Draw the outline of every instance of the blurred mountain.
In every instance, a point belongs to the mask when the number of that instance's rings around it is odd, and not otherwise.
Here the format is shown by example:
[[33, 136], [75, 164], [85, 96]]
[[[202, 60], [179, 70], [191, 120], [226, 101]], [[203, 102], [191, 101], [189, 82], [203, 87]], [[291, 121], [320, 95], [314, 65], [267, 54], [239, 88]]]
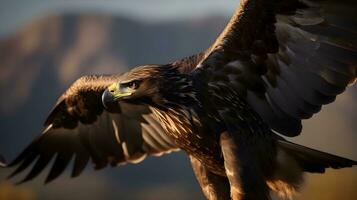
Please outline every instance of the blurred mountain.
[[[198, 19], [187, 22], [177, 22], [165, 24], [152, 24], [148, 25], [121, 17], [113, 17], [102, 15], [84, 14], [80, 15], [70, 15], [45, 17], [37, 20], [18, 31], [8, 38], [0, 42], [0, 96], [0, 112], [1, 128], [12, 131], [4, 133], [17, 138], [15, 133], [24, 133], [24, 139], [29, 132], [39, 131], [43, 120], [58, 96], [75, 80], [84, 74], [105, 74], [125, 72], [128, 68], [136, 65], [152, 63], [166, 63], [201, 51], [210, 44], [224, 25], [224, 19], [220, 17], [214, 17]], [[23, 123], [20, 128], [15, 125], [19, 122]]]
[[[83, 14], [73, 15], [48, 16], [34, 21], [0, 42], [0, 126], [1, 130], [0, 151], [10, 160], [41, 131], [43, 121], [56, 100], [71, 83], [82, 75], [91, 74], [102, 74], [121, 73], [133, 66], [151, 63], [167, 63], [186, 56], [197, 53], [205, 49], [216, 37], [220, 30], [224, 27], [226, 19], [222, 17], [210, 17], [169, 23], [147, 24], [121, 17], [89, 14]], [[116, 179], [121, 180], [126, 187], [127, 195], [132, 197], [136, 187], [150, 186], [154, 191], [147, 195], [145, 199], [157, 199], [161, 195], [160, 184], [165, 183], [169, 193], [181, 193], [176, 195], [178, 199], [187, 199], [191, 198], [195, 199], [202, 197], [196, 184], [187, 159], [182, 153], [161, 158], [150, 158], [140, 166], [125, 167], [114, 175], [105, 175], [113, 172], [107, 172], [88, 178], [98, 180], [103, 176], [112, 178], [116, 185], [120, 183]], [[47, 191], [41, 193], [43, 199], [53, 195], [47, 187]], [[196, 186], [193, 193], [187, 193], [192, 185]], [[179, 174], [179, 178], [172, 176], [172, 171]], [[79, 185], [86, 187], [85, 183], [79, 181]], [[69, 199], [60, 195], [59, 199]], [[187, 188], [180, 189], [179, 184]], [[143, 175], [148, 179], [142, 180]], [[78, 193], [76, 197], [83, 197]], [[157, 168], [160, 164], [163, 168]], [[137, 198], [142, 200], [142, 196]]]
[[[41, 90], [41, 85], [47, 89], [52, 82], [54, 87], [58, 86], [63, 89], [82, 74], [102, 73], [100, 74], [124, 72], [127, 67], [148, 63], [164, 63], [201, 51], [213, 40], [224, 25], [223, 17], [214, 17], [198, 19], [187, 22], [178, 22], [166, 24], [152, 24], [148, 25], [121, 17], [113, 17], [102, 15], [83, 14], [79, 15], [52, 16], [39, 19], [28, 25], [0, 43], [0, 64], [1, 96], [6, 96], [0, 103], [0, 110], [2, 114], [11, 115], [22, 105], [29, 100], [31, 91]], [[51, 88], [51, 92], [59, 94], [58, 90]], [[41, 84], [41, 78], [50, 80], [43, 80], [45, 84]], [[36, 83], [40, 83], [36, 88]]]

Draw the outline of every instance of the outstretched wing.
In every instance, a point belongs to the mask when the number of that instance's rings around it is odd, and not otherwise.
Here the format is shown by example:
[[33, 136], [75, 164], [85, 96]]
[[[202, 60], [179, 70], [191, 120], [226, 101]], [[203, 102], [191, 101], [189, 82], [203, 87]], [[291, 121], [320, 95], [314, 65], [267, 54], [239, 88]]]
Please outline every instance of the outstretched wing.
[[116, 80], [116, 76], [87, 76], [79, 79], [61, 96], [57, 104], [49, 116], [45, 124], [45, 130], [16, 158], [7, 167], [19, 166], [9, 177], [13, 177], [35, 163], [27, 175], [20, 183], [31, 180], [39, 174], [48, 164], [55, 157], [53, 165], [47, 177], [46, 182], [52, 181], [61, 174], [72, 159], [74, 159], [72, 177], [78, 177], [90, 160], [94, 163], [96, 169], [101, 169], [109, 164], [113, 166], [128, 163], [137, 163], [141, 161], [148, 155], [154, 155], [158, 156], [176, 150], [178, 150], [171, 139], [167, 137], [163, 129], [159, 123], [153, 116], [148, 107], [121, 103], [119, 113], [110, 113], [104, 110], [101, 101], [101, 96], [106, 87]]
[[196, 70], [207, 77], [212, 84], [224, 84], [236, 89], [265, 121], [269, 124], [272, 129], [287, 136], [297, 136], [301, 131], [301, 120], [310, 118], [313, 114], [319, 112], [322, 105], [333, 102], [338, 94], [342, 93], [348, 85], [357, 80], [357, 1], [349, 0], [242, 0], [240, 6], [223, 32], [202, 58]]

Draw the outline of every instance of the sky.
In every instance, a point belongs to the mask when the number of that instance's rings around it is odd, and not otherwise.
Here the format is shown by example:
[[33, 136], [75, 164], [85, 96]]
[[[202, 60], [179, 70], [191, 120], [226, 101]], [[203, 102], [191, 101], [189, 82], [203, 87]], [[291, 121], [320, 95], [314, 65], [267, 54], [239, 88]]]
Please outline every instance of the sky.
[[93, 11], [103, 13], [107, 13], [117, 15], [124, 15], [150, 22], [155, 22], [176, 19], [181, 19], [211, 15], [221, 15], [230, 16], [234, 10], [235, 7], [239, 4], [239, 0], [227, 0], [223, 1], [213, 0], [179, 0], [150, 0], [151, 4], [147, 4], [148, 0], [137, 0], [133, 1], [129, 0], [103, 0], [101, 1], [87, 0], [6, 0], [0, 0], [0, 38], [12, 32], [22, 25], [38, 17], [49, 14], [53, 14], [65, 12], [76, 12], [80, 11], [85, 12], [89, 12]]

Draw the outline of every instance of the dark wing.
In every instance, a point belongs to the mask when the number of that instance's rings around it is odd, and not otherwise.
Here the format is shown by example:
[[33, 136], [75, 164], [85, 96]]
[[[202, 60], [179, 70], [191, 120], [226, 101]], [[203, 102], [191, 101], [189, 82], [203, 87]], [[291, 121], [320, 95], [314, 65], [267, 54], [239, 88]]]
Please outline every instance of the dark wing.
[[338, 94], [342, 93], [348, 85], [356, 80], [357, 72], [357, 1], [349, 0], [242, 0], [240, 6], [223, 32], [218, 38], [214, 44], [206, 53], [197, 68], [196, 72], [204, 72], [199, 74], [205, 74], [211, 84], [224, 84], [236, 89], [270, 126], [274, 130], [287, 136], [297, 136], [301, 131], [301, 120], [310, 118], [313, 114], [319, 112], [322, 105], [333, 102]]
[[45, 124], [45, 130], [14, 160], [7, 167], [19, 166], [9, 177], [13, 177], [27, 168], [33, 163], [35, 163], [28, 174], [20, 183], [31, 180], [39, 174], [48, 164], [55, 157], [53, 165], [47, 177], [46, 182], [51, 181], [56, 178], [61, 174], [72, 159], [74, 160], [72, 173], [72, 177], [76, 177], [82, 172], [90, 159], [94, 164], [96, 169], [101, 169], [109, 164], [113, 166], [128, 163], [137, 163], [141, 161], [148, 155], [161, 155], [177, 149], [172, 140], [167, 137], [163, 129], [159, 123], [153, 116], [148, 107], [125, 104], [120, 104], [120, 113], [110, 113], [104, 110], [101, 101], [101, 96], [105, 88], [115, 81], [115, 76], [86, 76], [76, 81], [62, 96], [48, 118]]

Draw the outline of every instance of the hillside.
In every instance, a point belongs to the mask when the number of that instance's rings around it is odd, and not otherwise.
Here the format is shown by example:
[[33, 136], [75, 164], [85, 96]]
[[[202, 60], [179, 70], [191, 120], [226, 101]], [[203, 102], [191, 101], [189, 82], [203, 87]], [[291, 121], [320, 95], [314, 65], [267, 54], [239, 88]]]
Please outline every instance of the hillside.
[[[201, 51], [213, 41], [226, 22], [223, 17], [213, 17], [168, 23], [152, 24], [146, 24], [121, 17], [115, 17], [103, 15], [80, 14], [78, 15], [48, 16], [37, 20], [20, 29], [11, 36], [0, 42], [0, 106], [0, 126], [1, 130], [0, 150], [8, 159], [12, 158], [39, 133], [44, 119], [60, 94], [75, 80], [82, 75], [91, 74], [104, 74], [125, 72], [129, 67], [150, 63], [166, 63]], [[103, 184], [108, 184], [106, 179], [112, 179], [115, 184], [121, 184], [128, 192], [124, 195], [133, 196], [130, 191], [138, 187], [146, 188], [150, 186], [157, 193], [151, 192], [153, 196], [161, 194], [160, 189], [155, 189], [155, 185], [166, 183], [168, 188], [168, 192], [180, 193], [176, 195], [179, 200], [185, 194], [188, 198], [202, 197], [197, 187], [193, 194], [187, 194], [187, 189], [195, 183], [187, 158], [181, 154], [177, 155], [171, 155], [161, 159], [155, 158], [150, 159], [139, 166], [124, 167], [113, 175], [109, 175], [113, 170], [86, 175], [70, 184], [74, 187], [87, 187], [88, 180], [103, 180]], [[53, 191], [39, 187], [39, 183], [35, 184], [39, 191], [45, 190], [39, 193], [40, 197], [46, 199]], [[70, 197], [93, 198], [84, 191], [84, 194], [79, 193]], [[181, 178], [170, 177], [171, 170], [179, 173]], [[66, 192], [59, 194], [59, 199], [66, 197]], [[157, 164], [168, 167], [163, 169], [155, 167]], [[143, 176], [152, 177], [152, 179], [142, 180]], [[178, 190], [178, 185], [186, 187]]]

